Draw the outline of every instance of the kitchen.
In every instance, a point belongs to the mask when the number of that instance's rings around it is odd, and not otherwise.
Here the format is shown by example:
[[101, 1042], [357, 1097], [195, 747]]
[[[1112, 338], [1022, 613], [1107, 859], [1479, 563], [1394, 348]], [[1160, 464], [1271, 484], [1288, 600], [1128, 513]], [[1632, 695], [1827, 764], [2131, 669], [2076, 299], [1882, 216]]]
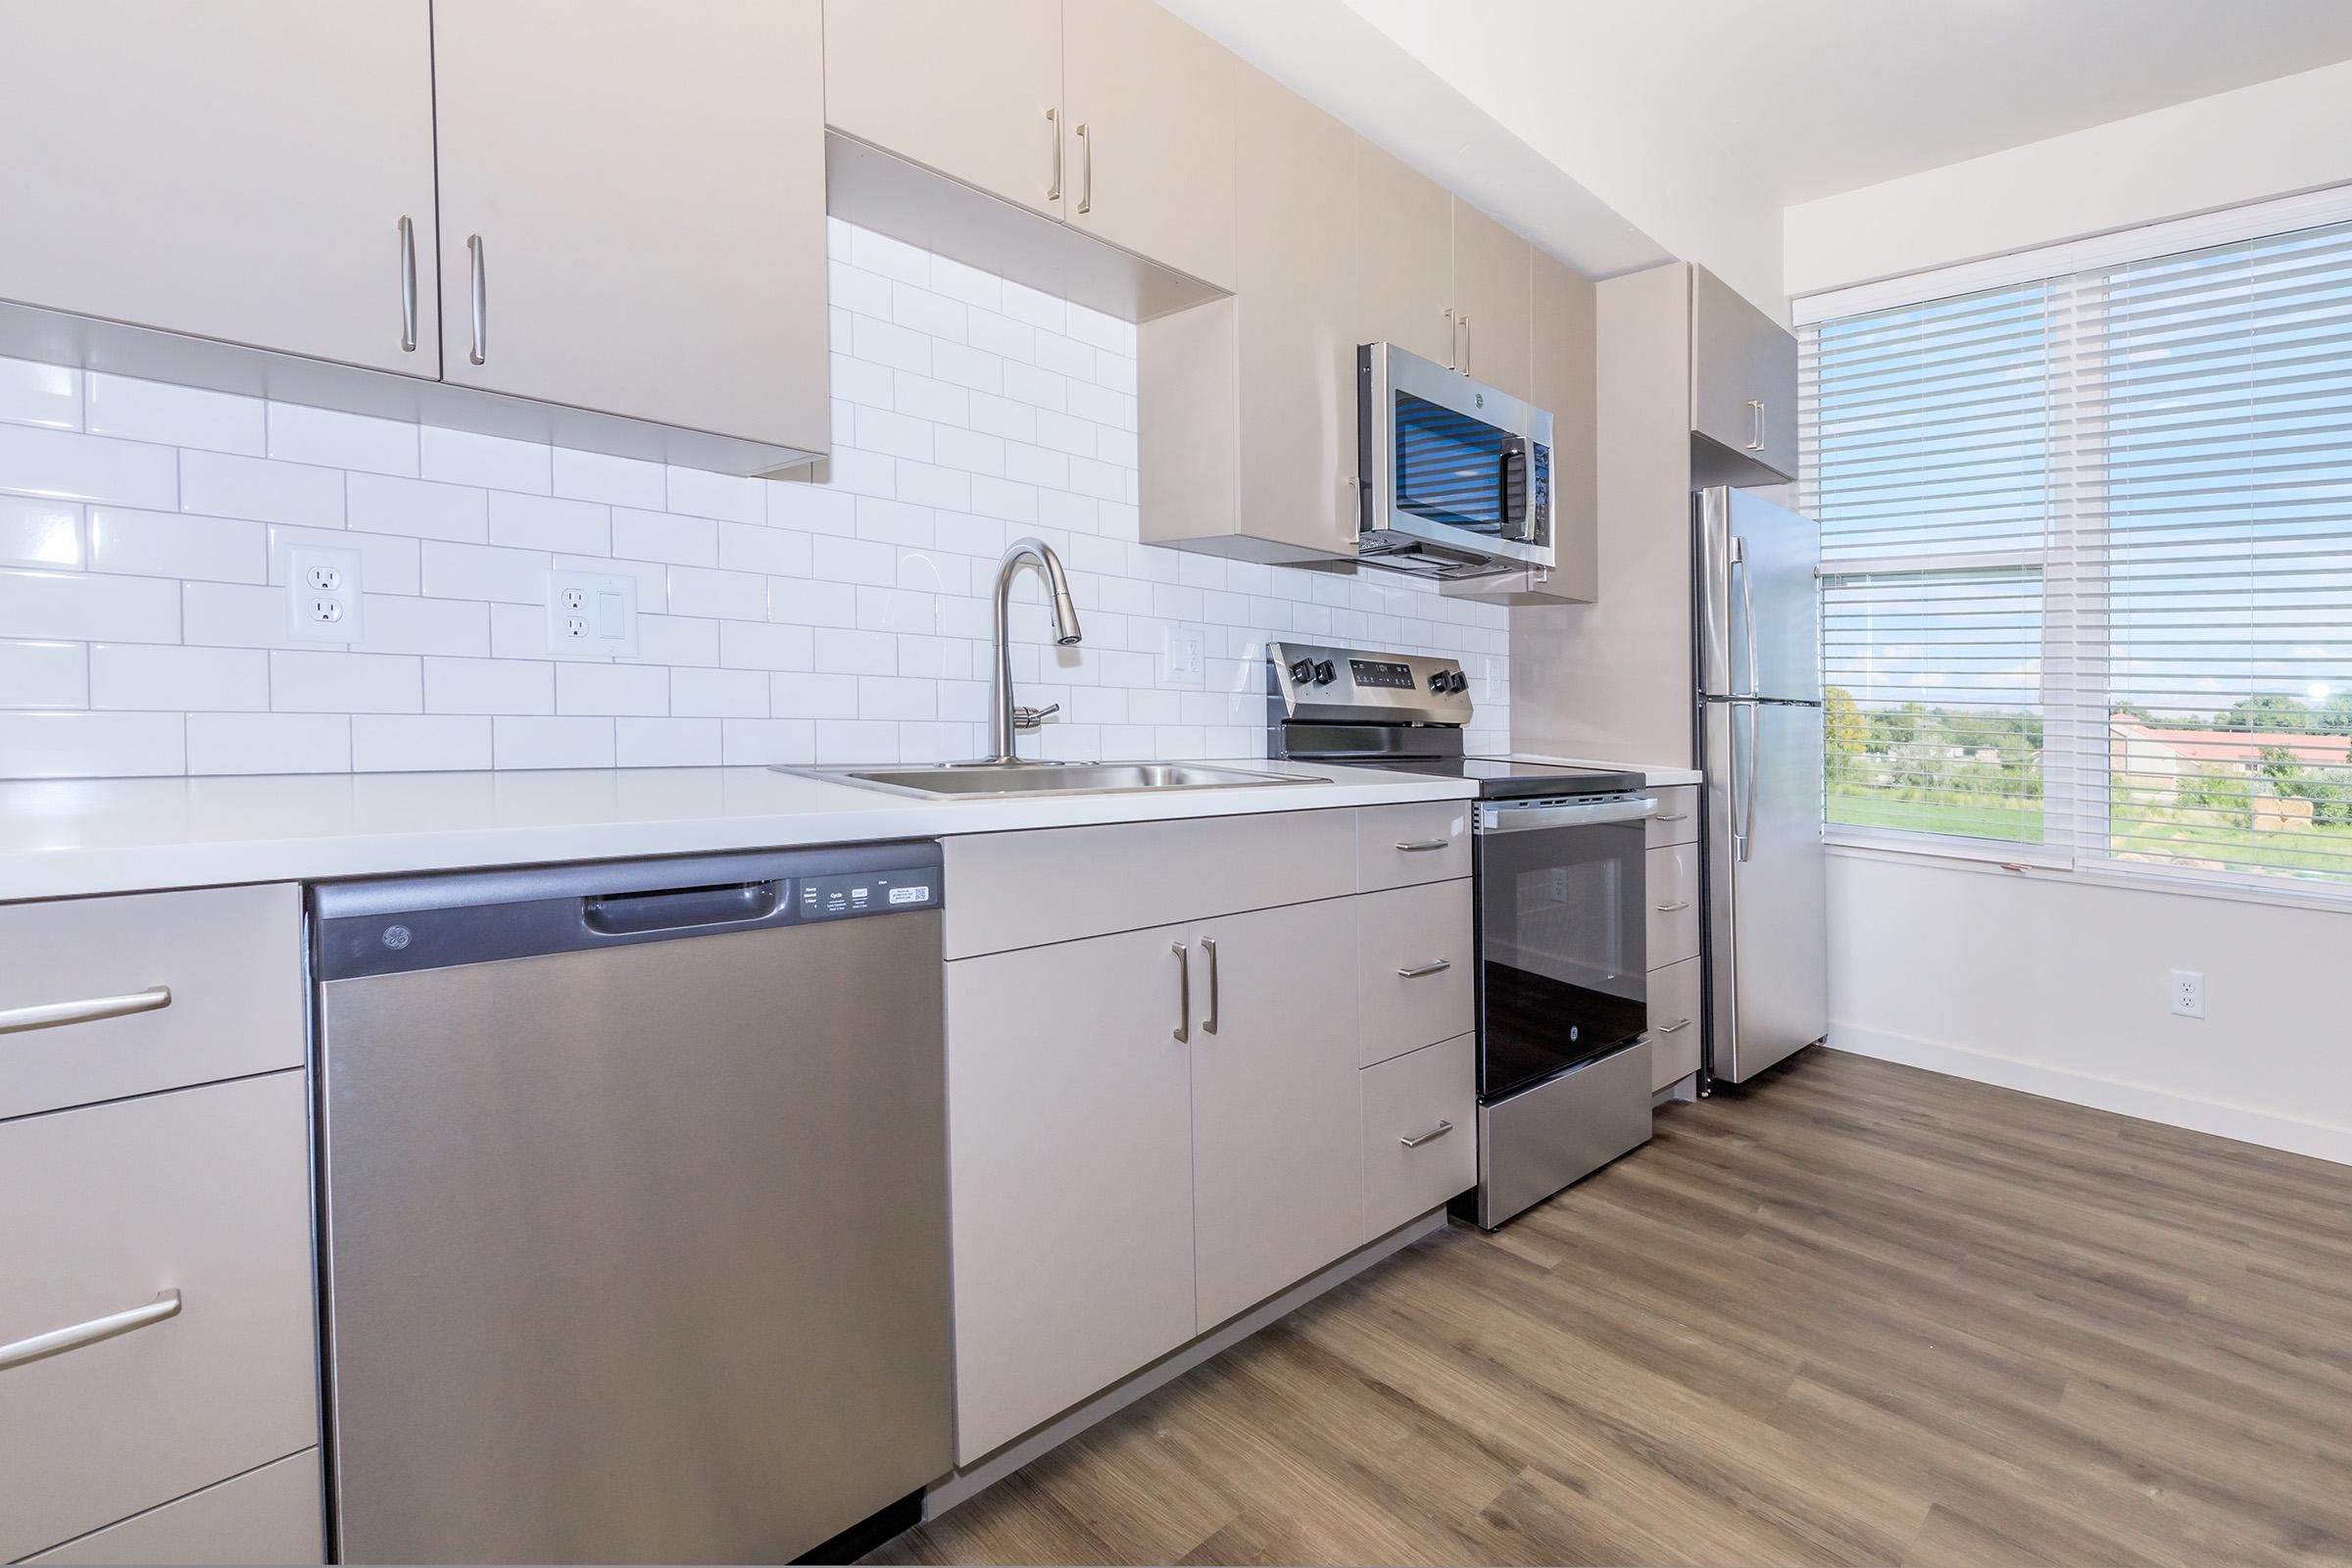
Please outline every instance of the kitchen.
[[[2017, 425], [1936, 401], [1998, 343], [2075, 340], [2095, 291], [2117, 333], [2270, 307], [2283, 277], [2331, 276], [2338, 184], [2301, 168], [1988, 244], [1894, 239], [1902, 181], [2081, 126], [1984, 111], [1975, 135], [1773, 203], [1770, 277], [1617, 183], [1439, 40], [1381, 8], [879, 0], [644, 7], [498, 0], [228, 0], [183, 12], [11, 0], [0, 30], [36, 71], [1, 114], [11, 210], [45, 215], [0, 261], [0, 1557], [11, 1561], [1793, 1560], [2324, 1555], [2352, 1535], [2324, 1479], [2339, 1463], [2343, 1159], [2330, 1065], [2301, 1063], [2302, 1102], [2053, 1054], [2127, 1031], [2188, 1056], [2203, 1025], [2257, 1076], [2275, 1040], [2247, 990], [2311, 1006], [2340, 911], [2183, 802], [2102, 782], [2100, 853], [2212, 885], [2090, 884], [2083, 702], [2164, 710], [2141, 649], [2052, 640], [2141, 624], [2129, 572], [2094, 600], [2078, 513], [1934, 478]], [[2352, 36], [2284, 12], [2164, 99], [2113, 84], [2089, 126], [2323, 76]], [[2172, 537], [2115, 493], [2096, 560]], [[2031, 707], [2039, 750], [2024, 767], [1984, 722]], [[66, 137], [101, 75], [136, 108]], [[2196, 1477], [2218, 1432], [2274, 1455]], [[1907, 530], [1953, 514], [1926, 589]], [[2033, 572], [2038, 644], [2018, 654], [2017, 580]], [[2001, 810], [2040, 833], [1966, 836]], [[2208, 284], [2164, 258], [2223, 253]]]

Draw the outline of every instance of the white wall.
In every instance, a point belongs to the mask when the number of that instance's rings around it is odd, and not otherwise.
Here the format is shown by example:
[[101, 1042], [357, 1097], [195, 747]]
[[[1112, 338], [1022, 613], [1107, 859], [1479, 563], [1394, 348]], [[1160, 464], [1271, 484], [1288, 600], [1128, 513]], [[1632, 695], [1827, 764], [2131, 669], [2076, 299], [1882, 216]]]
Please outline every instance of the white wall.
[[1793, 296], [2352, 181], [2352, 62], [2344, 62], [1791, 207], [1785, 214], [1783, 281]]
[[[1023, 570], [1014, 622], [1017, 698], [1064, 710], [1022, 748], [1052, 758], [1263, 755], [1263, 641], [1284, 634], [1459, 657], [1476, 679], [1480, 745], [1502, 748], [1508, 735], [1507, 611], [1448, 599], [1397, 575], [1338, 576], [1235, 563], [1138, 544], [1134, 327], [837, 221], [830, 230], [835, 451], [824, 483], [738, 478], [0, 359], [0, 777], [946, 760], [976, 755], [984, 744], [993, 565], [1008, 539], [1034, 532], [1064, 557], [1084, 624], [1083, 646], [1055, 649], [1034, 572]], [[555, 564], [629, 571], [639, 579], [640, 660], [555, 661], [545, 639], [544, 573]], [[362, 551], [366, 641], [351, 648], [289, 639], [283, 553], [306, 538]], [[1156, 659], [1173, 624], [1204, 629], [1208, 679], [1197, 689], [1160, 684]]]
[[[2023, 874], [1942, 860], [1832, 854], [1830, 891], [1832, 1045], [2034, 1093], [2352, 1163], [2352, 913], [2201, 896], [2049, 873]], [[1785, 275], [1792, 295], [1898, 274], [2352, 180], [2352, 63], [2323, 69], [1788, 209]], [[2193, 1021], [2169, 1014], [2168, 976], [2177, 967], [2206, 975], [2206, 1017]]]

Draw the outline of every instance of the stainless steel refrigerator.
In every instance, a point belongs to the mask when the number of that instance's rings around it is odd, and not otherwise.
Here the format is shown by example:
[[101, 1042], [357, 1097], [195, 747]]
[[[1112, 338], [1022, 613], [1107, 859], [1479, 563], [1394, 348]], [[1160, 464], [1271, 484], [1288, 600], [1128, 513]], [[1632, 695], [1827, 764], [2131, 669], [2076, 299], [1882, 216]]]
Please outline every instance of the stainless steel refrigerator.
[[1824, 710], [1820, 666], [1819, 524], [1735, 488], [1712, 488], [1695, 495], [1696, 724], [1700, 765], [1705, 775], [1704, 885], [1708, 941], [1707, 1063], [1713, 1079], [1742, 1082], [1827, 1034], [1826, 864], [1823, 839]]

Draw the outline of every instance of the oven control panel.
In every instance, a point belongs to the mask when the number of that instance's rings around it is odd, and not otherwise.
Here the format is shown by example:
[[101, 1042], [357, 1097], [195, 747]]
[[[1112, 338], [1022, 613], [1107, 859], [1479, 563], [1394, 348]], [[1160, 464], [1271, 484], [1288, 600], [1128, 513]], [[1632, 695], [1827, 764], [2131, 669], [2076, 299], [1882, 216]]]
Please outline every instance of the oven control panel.
[[1284, 704], [1283, 717], [1333, 722], [1466, 725], [1474, 714], [1470, 677], [1455, 658], [1386, 653], [1285, 641], [1268, 644], [1268, 691]]

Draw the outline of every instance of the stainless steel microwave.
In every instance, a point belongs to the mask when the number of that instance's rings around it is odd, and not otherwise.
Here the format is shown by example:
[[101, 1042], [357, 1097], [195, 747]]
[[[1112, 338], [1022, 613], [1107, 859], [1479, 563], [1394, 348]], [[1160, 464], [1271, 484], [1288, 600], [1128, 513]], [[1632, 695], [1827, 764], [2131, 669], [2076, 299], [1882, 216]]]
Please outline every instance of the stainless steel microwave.
[[1358, 347], [1359, 560], [1366, 564], [1442, 578], [1467, 577], [1553, 564], [1552, 415], [1390, 343], [1372, 343]]

